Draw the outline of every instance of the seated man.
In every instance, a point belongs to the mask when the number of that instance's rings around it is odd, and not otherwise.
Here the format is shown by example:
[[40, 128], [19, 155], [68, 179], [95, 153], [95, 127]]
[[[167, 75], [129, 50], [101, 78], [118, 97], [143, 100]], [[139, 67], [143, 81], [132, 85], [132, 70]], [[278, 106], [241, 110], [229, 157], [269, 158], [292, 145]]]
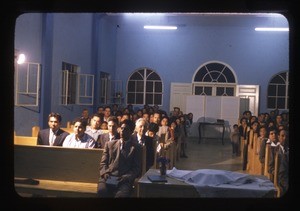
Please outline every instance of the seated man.
[[116, 139], [119, 139], [119, 135], [117, 129], [118, 127], [117, 123], [117, 119], [114, 117], [109, 117], [108, 122], [108, 133], [104, 133], [100, 135], [98, 141], [97, 139], [98, 144], [98, 148], [102, 148], [103, 149], [105, 145], [105, 143]]
[[103, 134], [103, 130], [100, 129], [101, 119], [100, 115], [98, 113], [94, 113], [96, 114], [93, 114], [90, 120], [90, 125], [86, 127], [85, 133], [91, 136], [96, 142], [96, 147], [99, 147], [98, 144], [99, 139], [101, 134]]
[[96, 141], [91, 136], [86, 133], [85, 132], [86, 128], [85, 121], [79, 118], [78, 118], [74, 120], [74, 128], [73, 126], [74, 133], [69, 134], [66, 138], [62, 146], [64, 147], [79, 148], [95, 148], [96, 144]]
[[[99, 197], [113, 197], [117, 198], [122, 197], [130, 197], [132, 192], [135, 179], [140, 176], [141, 170], [141, 145], [131, 140], [130, 137], [133, 131], [130, 128], [129, 120], [125, 120], [121, 125], [120, 134], [120, 139], [110, 141], [105, 144], [104, 150], [100, 164], [100, 176], [98, 184], [98, 191], [97, 193]], [[108, 182], [113, 178], [117, 178], [117, 183], [114, 185]]]
[[48, 117], [48, 124], [49, 128], [41, 130], [38, 132], [37, 141], [37, 145], [43, 145], [58, 146], [62, 146], [63, 143], [65, 139], [69, 133], [61, 129], [60, 128], [61, 123], [62, 119], [61, 115], [57, 113], [51, 112]]

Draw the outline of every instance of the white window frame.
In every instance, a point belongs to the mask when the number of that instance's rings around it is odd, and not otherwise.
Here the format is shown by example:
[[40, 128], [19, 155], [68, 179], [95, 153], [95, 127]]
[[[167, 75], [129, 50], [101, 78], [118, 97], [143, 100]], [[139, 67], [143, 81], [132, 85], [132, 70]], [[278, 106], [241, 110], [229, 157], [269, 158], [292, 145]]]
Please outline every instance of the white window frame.
[[[64, 105], [75, 105], [73, 104], [80, 105], [93, 105], [94, 103], [94, 75], [90, 74], [87, 74], [73, 73], [68, 70], [63, 70], [62, 72], [63, 76], [62, 87], [62, 99], [61, 104]], [[76, 97], [75, 103], [69, 103], [68, 97], [71, 97], [67, 94], [69, 93], [69, 89], [68, 85], [69, 83], [69, 79], [68, 74], [75, 74], [76, 78], [76, 88], [76, 94], [75, 99]], [[87, 82], [91, 81], [91, 83]], [[80, 80], [83, 79], [82, 81]]]
[[[76, 101], [78, 105], [93, 105], [94, 97], [94, 75], [90, 74], [77, 74], [77, 86]], [[83, 79], [82, 83], [81, 80], [81, 79]], [[92, 83], [89, 83], [90, 82]]]
[[[21, 64], [16, 64], [15, 79], [16, 84], [15, 85], [15, 106], [24, 106], [26, 107], [39, 106], [40, 84], [40, 80], [41, 64], [37, 63], [28, 62]], [[25, 76], [26, 77], [20, 77], [19, 75], [20, 71], [26, 71]], [[31, 86], [31, 84], [35, 84], [37, 86]], [[19, 68], [22, 64], [23, 68]], [[20, 86], [20, 84], [23, 84], [23, 87]], [[27, 99], [28, 103], [25, 103]], [[33, 66], [36, 68], [31, 68]]]

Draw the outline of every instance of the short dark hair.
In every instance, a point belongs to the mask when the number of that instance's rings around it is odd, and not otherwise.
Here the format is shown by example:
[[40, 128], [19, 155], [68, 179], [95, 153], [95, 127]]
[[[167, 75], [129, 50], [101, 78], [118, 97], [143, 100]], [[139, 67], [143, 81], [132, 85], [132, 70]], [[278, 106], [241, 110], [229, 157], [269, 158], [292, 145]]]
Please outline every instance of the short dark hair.
[[148, 127], [148, 130], [152, 132], [157, 133], [159, 129], [159, 128], [158, 124], [157, 124], [153, 122], [151, 122]]
[[80, 122], [83, 127], [86, 128], [87, 124], [87, 122], [83, 119], [79, 117], [77, 119], [76, 117], [73, 121], [73, 125], [75, 125], [76, 122]]
[[51, 112], [48, 117], [48, 121], [49, 121], [51, 117], [55, 117], [60, 123], [62, 120], [62, 118], [60, 114], [59, 113]]

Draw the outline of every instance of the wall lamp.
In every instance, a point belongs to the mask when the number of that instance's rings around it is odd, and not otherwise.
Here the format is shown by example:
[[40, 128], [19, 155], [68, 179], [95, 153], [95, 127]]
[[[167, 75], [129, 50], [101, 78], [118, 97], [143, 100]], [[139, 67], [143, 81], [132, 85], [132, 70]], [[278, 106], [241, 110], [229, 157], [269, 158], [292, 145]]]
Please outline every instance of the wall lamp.
[[145, 24], [144, 29], [152, 29], [156, 30], [154, 29], [161, 30], [176, 30], [177, 28], [177, 26], [171, 26], [157, 25], [146, 25]]
[[289, 28], [275, 27], [276, 28], [272, 27], [257, 27], [256, 26], [255, 31], [289, 31]]
[[19, 53], [19, 50], [15, 49], [15, 59], [17, 63], [18, 64], [22, 64], [26, 61], [26, 57], [25, 54], [21, 53]]

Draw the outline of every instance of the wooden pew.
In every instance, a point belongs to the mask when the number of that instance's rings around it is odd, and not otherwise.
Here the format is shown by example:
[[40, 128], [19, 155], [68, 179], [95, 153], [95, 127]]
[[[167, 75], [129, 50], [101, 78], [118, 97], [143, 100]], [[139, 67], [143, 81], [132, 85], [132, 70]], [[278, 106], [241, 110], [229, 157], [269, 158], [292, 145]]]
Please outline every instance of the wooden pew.
[[15, 189], [20, 195], [27, 194], [35, 196], [51, 197], [96, 197], [97, 189], [97, 185], [99, 174], [99, 165], [103, 150], [99, 149], [68, 148], [51, 146], [29, 146], [14, 144], [14, 157]]
[[265, 154], [264, 169], [264, 176], [269, 177], [267, 178], [271, 179], [270, 176], [269, 172], [268, 171], [268, 165], [270, 158], [271, 144], [266, 144]]
[[254, 139], [253, 147], [254, 151], [254, 161], [253, 159], [254, 169], [253, 174], [258, 175], [262, 175], [264, 174], [263, 170], [263, 166], [260, 161], [259, 158], [259, 152], [261, 143], [257, 137], [256, 139]]
[[37, 137], [27, 136], [14, 136], [14, 144], [23, 145], [36, 146], [37, 144]]
[[[93, 149], [71, 148], [52, 146], [34, 146], [15, 144], [14, 149], [15, 188], [17, 193], [24, 196], [63, 197], [97, 197], [97, 185], [99, 177], [99, 164], [103, 153], [103, 149]], [[146, 150], [144, 146], [142, 149], [142, 177], [146, 171]], [[137, 193], [135, 189], [133, 196], [135, 198]], [[137, 178], [134, 188], [135, 188], [139, 178]]]
[[39, 133], [40, 127], [38, 126], [33, 126], [32, 129], [32, 137], [37, 137], [38, 135], [38, 131]]
[[65, 128], [60, 128], [63, 130], [69, 133], [73, 133], [74, 131], [72, 127], [68, 128], [67, 127]]
[[251, 128], [249, 132], [248, 143], [248, 147], [247, 151], [248, 149], [247, 156], [247, 168], [246, 168], [248, 173], [251, 174], [253, 174], [253, 150], [254, 152], [253, 147], [254, 132]]
[[281, 193], [280, 186], [279, 188], [278, 181], [278, 174], [280, 162], [279, 159], [278, 150], [275, 154], [274, 161], [275, 159], [274, 166], [274, 186], [275, 186], [277, 190], [277, 195], [275, 196], [280, 197]]

